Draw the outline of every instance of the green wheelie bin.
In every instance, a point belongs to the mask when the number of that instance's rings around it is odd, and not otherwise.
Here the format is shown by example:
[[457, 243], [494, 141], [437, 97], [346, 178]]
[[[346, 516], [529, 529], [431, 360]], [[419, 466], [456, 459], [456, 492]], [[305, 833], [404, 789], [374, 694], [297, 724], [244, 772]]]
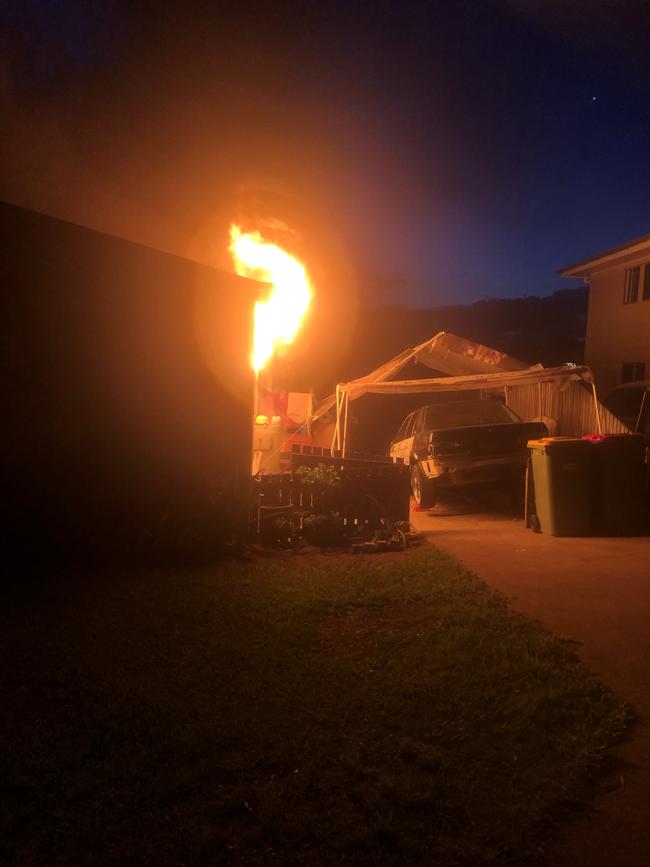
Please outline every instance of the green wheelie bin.
[[646, 440], [639, 434], [603, 434], [584, 437], [592, 444], [594, 480], [594, 532], [600, 535], [642, 535], [647, 528], [647, 510], [645, 502], [645, 494], [647, 467], [645, 461]]
[[582, 438], [560, 437], [546, 437], [528, 442], [531, 458], [535, 496], [535, 509], [541, 531], [555, 536], [586, 536], [592, 533], [592, 444]]

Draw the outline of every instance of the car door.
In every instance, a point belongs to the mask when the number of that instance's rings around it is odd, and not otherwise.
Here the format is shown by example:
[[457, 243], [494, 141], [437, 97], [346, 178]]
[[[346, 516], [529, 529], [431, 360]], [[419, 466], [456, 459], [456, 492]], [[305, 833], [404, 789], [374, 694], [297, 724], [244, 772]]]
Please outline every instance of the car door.
[[414, 429], [415, 413], [411, 413], [404, 421], [390, 447], [390, 456], [393, 460], [402, 459], [405, 463], [409, 463], [412, 455], [414, 438]]

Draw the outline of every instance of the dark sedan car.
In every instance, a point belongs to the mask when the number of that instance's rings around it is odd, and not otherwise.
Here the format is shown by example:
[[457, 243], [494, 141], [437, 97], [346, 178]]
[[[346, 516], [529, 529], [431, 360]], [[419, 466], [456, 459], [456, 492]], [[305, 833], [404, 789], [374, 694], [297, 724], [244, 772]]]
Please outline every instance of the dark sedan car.
[[390, 455], [395, 460], [401, 458], [411, 466], [411, 482], [413, 495], [417, 505], [424, 508], [432, 507], [445, 489], [499, 482], [505, 485], [516, 485], [522, 480], [528, 455], [527, 440], [547, 436], [546, 426], [540, 422], [524, 422], [511, 410], [496, 398], [460, 400], [421, 407], [407, 416], [391, 444]]

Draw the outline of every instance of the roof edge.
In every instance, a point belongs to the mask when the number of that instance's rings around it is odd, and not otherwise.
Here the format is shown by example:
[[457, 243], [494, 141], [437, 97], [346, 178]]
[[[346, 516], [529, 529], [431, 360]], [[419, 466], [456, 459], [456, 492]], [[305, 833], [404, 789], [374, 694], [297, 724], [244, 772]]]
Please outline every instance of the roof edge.
[[614, 261], [619, 258], [624, 254], [628, 254], [648, 248], [650, 248], [650, 233], [604, 251], [596, 255], [569, 265], [563, 267], [557, 270], [558, 274], [563, 277], [581, 277], [586, 276], [592, 267], [607, 263], [609, 261]]

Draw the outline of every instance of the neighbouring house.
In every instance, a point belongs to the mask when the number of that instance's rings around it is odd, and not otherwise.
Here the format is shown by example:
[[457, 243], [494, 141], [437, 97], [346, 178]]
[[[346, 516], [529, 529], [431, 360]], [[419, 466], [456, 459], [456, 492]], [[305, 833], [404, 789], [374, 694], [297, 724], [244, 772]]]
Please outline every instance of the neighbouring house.
[[605, 396], [617, 385], [650, 377], [650, 234], [559, 270], [562, 277], [581, 277], [589, 284], [589, 299], [586, 330], [585, 361], [593, 370], [600, 395]]

